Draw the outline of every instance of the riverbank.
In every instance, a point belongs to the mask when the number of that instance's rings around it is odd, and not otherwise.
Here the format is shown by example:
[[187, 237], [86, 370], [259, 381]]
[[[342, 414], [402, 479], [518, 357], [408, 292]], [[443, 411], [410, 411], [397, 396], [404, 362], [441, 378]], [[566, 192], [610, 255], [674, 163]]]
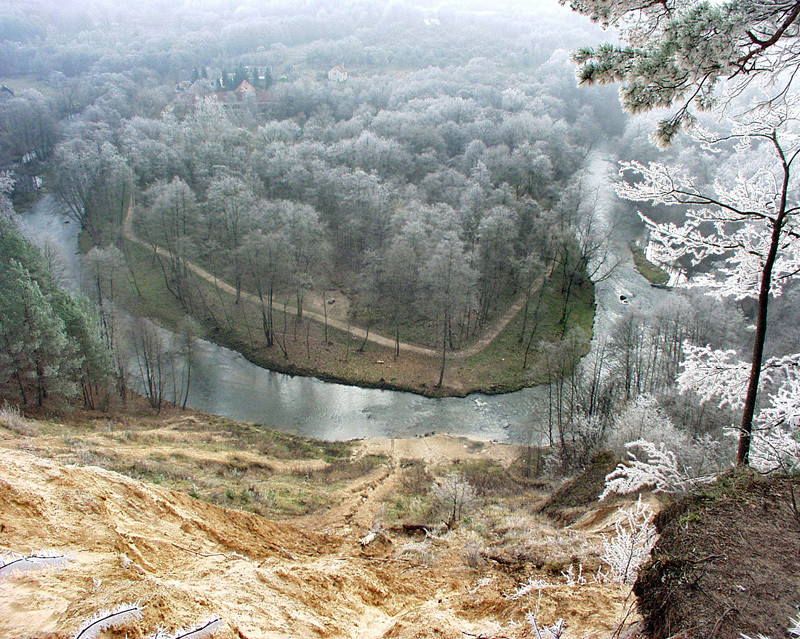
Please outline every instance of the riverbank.
[[646, 256], [645, 251], [633, 241], [629, 241], [629, 246], [637, 271], [654, 286], [666, 286], [670, 279], [669, 274], [663, 269], [649, 260]]
[[[395, 348], [364, 338], [339, 319], [330, 318], [327, 326], [307, 313], [301, 319], [276, 303], [273, 312], [275, 343], [268, 347], [262, 330], [263, 312], [250, 296], [241, 295], [238, 304], [228, 285], [190, 271], [188, 277], [189, 300], [182, 303], [169, 291], [149, 249], [136, 242], [126, 240], [126, 254], [132, 273], [132, 281], [116, 289], [116, 302], [133, 315], [150, 317], [171, 330], [177, 330], [188, 309], [204, 328], [206, 339], [241, 353], [253, 363], [277, 372], [314, 377], [326, 381], [362, 387], [411, 392], [428, 397], [464, 397], [473, 393], [495, 394], [506, 393], [552, 381], [554, 367], [545, 365], [539, 345], [548, 344], [548, 364], [556, 357], [560, 374], [566, 374], [588, 350], [594, 316], [594, 288], [589, 281], [578, 288], [570, 303], [566, 333], [571, 335], [571, 339], [561, 341], [561, 282], [556, 276], [545, 280], [538, 314], [531, 307], [525, 320], [525, 308], [519, 308], [481, 348], [448, 353], [442, 386], [437, 385], [441, 363], [441, 353], [418, 347], [403, 348], [398, 356]], [[535, 337], [519, 341], [524, 321], [537, 327]]]

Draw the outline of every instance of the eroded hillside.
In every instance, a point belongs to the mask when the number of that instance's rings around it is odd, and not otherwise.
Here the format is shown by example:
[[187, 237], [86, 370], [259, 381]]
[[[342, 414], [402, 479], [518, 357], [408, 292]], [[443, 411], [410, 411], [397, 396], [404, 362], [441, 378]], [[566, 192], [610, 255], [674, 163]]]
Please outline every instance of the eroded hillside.
[[[304, 515], [275, 522], [253, 513], [221, 506], [99, 467], [64, 464], [79, 451], [86, 461], [106, 462], [112, 455], [164, 458], [169, 449], [182, 451], [174, 467], [198, 459], [213, 475], [232, 452], [219, 433], [232, 424], [208, 421], [203, 437], [196, 436], [203, 422], [195, 418], [150, 423], [113, 444], [113, 427], [69, 426], [31, 422], [0, 430], [0, 551], [26, 554], [48, 548], [71, 559], [58, 569], [13, 573], [0, 581], [0, 637], [73, 637], [82, 622], [103, 608], [138, 601], [145, 605], [143, 620], [101, 636], [150, 637], [159, 627], [184, 627], [219, 615], [225, 622], [220, 638], [353, 637], [530, 637], [526, 614], [538, 608], [539, 623], [548, 625], [564, 617], [573, 636], [610, 636], [628, 612], [627, 589], [594, 580], [601, 540], [595, 528], [557, 529], [535, 513], [542, 496], [532, 484], [526, 491], [497, 479], [519, 456], [514, 447], [494, 446], [445, 437], [361, 443], [349, 461], [363, 472], [347, 474], [341, 461], [269, 459], [258, 447], [238, 452], [239, 475], [257, 485], [249, 467], [269, 468], [273, 478], [283, 470], [313, 490], [314, 473], [321, 473], [320, 486], [327, 485], [332, 498]], [[478, 507], [453, 531], [427, 536], [414, 528], [426, 496], [409, 494], [410, 478], [447, 476], [455, 464], [465, 470], [479, 463], [495, 481], [484, 490]], [[570, 585], [562, 572], [581, 564], [587, 583]], [[538, 578], [553, 585], [517, 596], [519, 585]], [[217, 441], [216, 451], [199, 443]], [[239, 495], [231, 503], [244, 507]], [[339, 474], [324, 473], [333, 466]]]

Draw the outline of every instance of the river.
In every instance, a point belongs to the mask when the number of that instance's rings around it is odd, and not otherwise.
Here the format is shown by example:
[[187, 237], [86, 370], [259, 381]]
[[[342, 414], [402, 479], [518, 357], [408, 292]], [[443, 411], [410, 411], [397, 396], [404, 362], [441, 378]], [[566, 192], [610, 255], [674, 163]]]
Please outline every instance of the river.
[[[238, 353], [201, 339], [198, 346], [188, 405], [198, 410], [237, 420], [256, 422], [284, 431], [326, 440], [343, 440], [374, 437], [393, 438], [420, 436], [432, 432], [466, 436], [476, 439], [515, 443], [538, 443], [546, 432], [548, 417], [548, 387], [540, 386], [501, 395], [474, 395], [464, 398], [429, 398], [405, 392], [361, 388], [322, 381], [314, 378], [280, 374], [254, 365]], [[597, 310], [593, 348], [603, 341], [614, 319], [625, 311], [626, 305], [657, 304], [670, 293], [652, 287], [635, 271], [627, 244], [627, 232], [621, 231], [612, 238], [611, 252], [623, 259], [610, 276], [596, 285]], [[65, 217], [52, 196], [45, 196], [30, 213], [17, 216], [19, 228], [31, 240], [50, 251], [65, 285], [72, 290], [80, 289], [80, 256], [78, 250], [78, 225]], [[587, 179], [599, 192], [593, 207], [600, 227], [607, 228], [615, 207], [614, 195], [606, 185], [605, 176], [609, 168], [596, 153], [589, 161]]]

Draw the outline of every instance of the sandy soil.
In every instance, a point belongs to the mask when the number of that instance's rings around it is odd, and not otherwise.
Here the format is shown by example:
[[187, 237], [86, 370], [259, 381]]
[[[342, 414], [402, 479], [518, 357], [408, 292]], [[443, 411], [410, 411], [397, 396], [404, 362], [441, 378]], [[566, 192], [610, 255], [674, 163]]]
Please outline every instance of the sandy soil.
[[[366, 547], [360, 541], [380, 523], [385, 500], [396, 488], [402, 459], [421, 459], [433, 465], [456, 459], [493, 459], [508, 464], [518, 453], [513, 447], [485, 444], [444, 436], [405, 440], [370, 440], [361, 443], [359, 454], [387, 454], [391, 461], [348, 486], [339, 502], [328, 510], [287, 522], [273, 522], [253, 514], [227, 509], [99, 468], [65, 465], [23, 451], [34, 446], [33, 438], [5, 437], [0, 443], [0, 552], [28, 554], [46, 549], [71, 558], [62, 568], [16, 573], [0, 579], [0, 636], [20, 639], [73, 637], [82, 622], [103, 608], [139, 601], [145, 605], [144, 619], [118, 630], [105, 631], [104, 637], [151, 637], [159, 625], [171, 629], [222, 616], [225, 627], [214, 636], [223, 639], [272, 639], [294, 637], [349, 637], [365, 639], [384, 637], [531, 637], [525, 614], [539, 607], [539, 621], [548, 624], [563, 616], [570, 625], [571, 637], [610, 637], [629, 605], [628, 589], [591, 582], [571, 587], [557, 572], [544, 573], [482, 560], [480, 566], [468, 567], [464, 552], [475, 542], [475, 531], [460, 528], [437, 539], [423, 540], [380, 531]], [[546, 555], [548, 548], [589, 561], [600, 540], [595, 531], [560, 531], [543, 520], [525, 519], [522, 513], [503, 512], [495, 517], [502, 542], [537, 544]], [[523, 580], [539, 575], [554, 585], [517, 599], [511, 596]], [[214, 456], [213, 451], [188, 451], [183, 453]]]

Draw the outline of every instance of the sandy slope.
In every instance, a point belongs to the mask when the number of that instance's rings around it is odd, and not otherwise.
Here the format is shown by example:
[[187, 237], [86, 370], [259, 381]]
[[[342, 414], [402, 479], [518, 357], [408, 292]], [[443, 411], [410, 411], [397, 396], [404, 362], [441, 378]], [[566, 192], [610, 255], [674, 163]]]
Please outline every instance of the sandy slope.
[[412, 591], [378, 562], [361, 561], [344, 566], [339, 540], [308, 533], [249, 514], [220, 508], [177, 493], [144, 484], [98, 468], [66, 467], [22, 453], [0, 453], [0, 498], [3, 547], [28, 552], [52, 547], [74, 558], [63, 570], [18, 574], [3, 580], [0, 592], [0, 636], [30, 637], [50, 633], [69, 635], [97, 609], [122, 602], [141, 601], [148, 605], [143, 627], [154, 631], [156, 623], [183, 625], [217, 615], [225, 617], [230, 628], [220, 636], [272, 637], [297, 636], [355, 636], [362, 622], [376, 606], [397, 612], [410, 601], [427, 599], [430, 590], [420, 578]]
[[[466, 540], [457, 532], [434, 544], [435, 563], [399, 552], [410, 539], [382, 537], [364, 549], [358, 541], [377, 512], [381, 495], [391, 489], [396, 472], [383, 468], [355, 485], [339, 507], [295, 525], [272, 522], [252, 514], [226, 509], [98, 468], [61, 465], [18, 450], [0, 449], [0, 551], [33, 552], [47, 548], [69, 555], [73, 560], [59, 570], [17, 573], [0, 580], [0, 637], [26, 638], [73, 637], [81, 622], [102, 608], [139, 600], [146, 605], [144, 620], [108, 636], [139, 638], [153, 635], [158, 625], [175, 628], [219, 616], [227, 623], [219, 638], [352, 637], [366, 639], [382, 637], [530, 637], [523, 615], [536, 606], [536, 599], [514, 600], [508, 597], [523, 576], [488, 568], [479, 572], [466, 566], [462, 557]], [[561, 584], [544, 592], [539, 619], [550, 622], [564, 615], [576, 630], [574, 636], [610, 636], [624, 607], [625, 592], [613, 586], [590, 584], [578, 589]], [[465, 451], [464, 443], [451, 439], [441, 442], [394, 442], [402, 456], [424, 455], [437, 448], [436, 458]], [[376, 451], [391, 443], [374, 442], [367, 447]], [[538, 530], [557, 539], [557, 530]]]

